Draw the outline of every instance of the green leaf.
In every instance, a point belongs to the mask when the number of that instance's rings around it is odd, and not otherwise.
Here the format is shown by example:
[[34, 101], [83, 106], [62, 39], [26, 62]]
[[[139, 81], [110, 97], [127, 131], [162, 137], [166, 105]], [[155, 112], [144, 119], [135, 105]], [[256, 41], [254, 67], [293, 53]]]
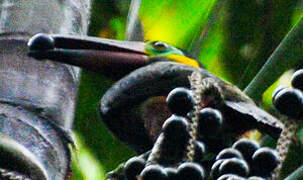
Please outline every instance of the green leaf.
[[190, 0], [182, 1], [166, 0], [168, 1], [158, 0], [149, 1], [145, 0], [147, 1], [142, 1], [139, 16], [142, 22], [144, 30], [145, 40], [161, 40], [186, 49], [189, 45], [196, 32], [196, 31], [200, 29], [199, 27], [205, 23], [208, 17], [210, 11], [215, 4], [216, 0], [201, 1], [202, 0]]
[[287, 70], [293, 68], [300, 63], [303, 57], [303, 19], [301, 19], [291, 30], [283, 40], [277, 48], [269, 58], [266, 63], [259, 72], [256, 76], [246, 88], [244, 92], [249, 96], [257, 101], [260, 100], [264, 91], [277, 80], [277, 78], [283, 74]]
[[72, 165], [73, 169], [73, 175], [71, 179], [72, 180], [76, 180], [80, 179], [87, 180], [91, 180], [93, 179], [98, 180], [105, 179], [105, 172], [102, 166], [98, 161], [96, 158], [84, 144], [82, 138], [81, 140], [80, 136], [76, 136], [76, 142], [78, 150], [75, 150], [77, 151], [73, 153], [73, 161]]
[[286, 180], [299, 180], [303, 179], [303, 166], [302, 166], [299, 168], [285, 179]]

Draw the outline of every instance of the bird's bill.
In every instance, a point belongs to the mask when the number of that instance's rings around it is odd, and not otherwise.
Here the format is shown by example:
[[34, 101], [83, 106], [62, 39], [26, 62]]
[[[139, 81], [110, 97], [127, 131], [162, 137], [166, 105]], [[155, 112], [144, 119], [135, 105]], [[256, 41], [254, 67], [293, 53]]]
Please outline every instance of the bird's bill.
[[[30, 50], [28, 54], [30, 56], [40, 60], [47, 59], [64, 63], [81, 67], [82, 68], [98, 72], [105, 75], [118, 78], [134, 70], [147, 64], [147, 55], [145, 52], [145, 43], [143, 42], [120, 41], [101, 38], [84, 37], [80, 37], [61, 35], [47, 35], [51, 42], [53, 42], [52, 48], [44, 48], [34, 43], [38, 43], [37, 38], [41, 38], [41, 33], [32, 37], [29, 41], [28, 45]], [[44, 38], [45, 34], [43, 34]]]

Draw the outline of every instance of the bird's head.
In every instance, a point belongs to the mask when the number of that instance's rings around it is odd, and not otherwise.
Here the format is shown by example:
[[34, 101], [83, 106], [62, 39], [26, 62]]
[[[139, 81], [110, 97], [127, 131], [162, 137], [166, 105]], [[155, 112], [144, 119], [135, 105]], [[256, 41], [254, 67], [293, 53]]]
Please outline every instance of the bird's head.
[[37, 34], [29, 40], [29, 55], [37, 59], [47, 59], [61, 62], [81, 67], [85, 69], [91, 70], [116, 79], [120, 79], [134, 70], [152, 63], [163, 61], [168, 61], [188, 65], [196, 68], [200, 67], [200, 63], [196, 60], [192, 58], [185, 52], [169, 44], [159, 41], [138, 42], [130, 41], [122, 41], [88, 37], [80, 37], [59, 35]]
[[202, 66], [201, 65], [197, 60], [193, 58], [187, 53], [183, 50], [177, 48], [171, 45], [164, 42], [158, 41], [152, 41], [146, 43], [145, 48], [146, 53], [149, 55], [149, 60], [150, 62], [161, 61], [165, 61], [165, 60], [178, 63], [187, 65], [198, 68]]

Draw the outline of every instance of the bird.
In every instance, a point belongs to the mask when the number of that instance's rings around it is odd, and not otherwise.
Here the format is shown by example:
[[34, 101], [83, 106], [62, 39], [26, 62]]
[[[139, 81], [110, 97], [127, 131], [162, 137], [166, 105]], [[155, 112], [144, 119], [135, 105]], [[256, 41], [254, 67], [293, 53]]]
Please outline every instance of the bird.
[[227, 127], [224, 129], [234, 136], [238, 136], [249, 130], [256, 129], [278, 139], [284, 125], [276, 118], [260, 108], [246, 95], [237, 87], [223, 80], [206, 70], [199, 61], [189, 55], [186, 51], [182, 50], [162, 41], [149, 41], [145, 42], [127, 41], [123, 41], [101, 38], [85, 36], [76, 36], [56, 34], [44, 34], [40, 33], [32, 37], [28, 42], [29, 51], [28, 55], [38, 60], [50, 60], [81, 67], [85, 69], [97, 72], [116, 81], [113, 86], [109, 88], [100, 101], [100, 112], [102, 120], [110, 131], [120, 140], [131, 147], [138, 153], [142, 153], [151, 149], [161, 131], [162, 124], [171, 114], [168, 109], [165, 101], [166, 97], [170, 91], [177, 87], [191, 87], [188, 78], [192, 73], [196, 71], [200, 73], [203, 79], [208, 78], [215, 82], [220, 87], [221, 91], [222, 102], [219, 108], [225, 119]]

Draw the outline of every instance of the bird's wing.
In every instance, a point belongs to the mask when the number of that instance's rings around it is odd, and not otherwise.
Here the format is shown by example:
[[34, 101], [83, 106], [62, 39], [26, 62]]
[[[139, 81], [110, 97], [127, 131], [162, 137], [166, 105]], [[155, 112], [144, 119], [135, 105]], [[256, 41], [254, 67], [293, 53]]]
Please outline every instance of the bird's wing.
[[274, 137], [278, 138], [284, 126], [280, 121], [265, 111], [258, 107], [254, 104], [246, 102], [242, 102], [226, 101], [225, 104], [230, 108], [242, 114], [245, 120], [250, 122], [245, 122], [249, 124], [250, 124], [256, 128]]

